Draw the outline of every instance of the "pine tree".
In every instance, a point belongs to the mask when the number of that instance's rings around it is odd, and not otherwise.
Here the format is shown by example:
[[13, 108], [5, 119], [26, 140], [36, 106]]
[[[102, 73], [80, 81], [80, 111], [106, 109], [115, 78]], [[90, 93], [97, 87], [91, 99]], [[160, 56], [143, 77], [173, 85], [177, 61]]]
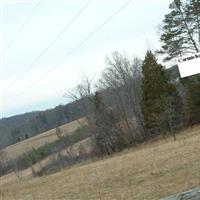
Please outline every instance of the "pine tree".
[[194, 34], [195, 34], [198, 41], [198, 45], [200, 45], [200, 0], [189, 0], [188, 4], [186, 4], [186, 18], [187, 20], [190, 24], [190, 28], [193, 33]]
[[155, 57], [151, 51], [148, 51], [143, 62], [142, 69], [143, 74], [142, 83], [142, 100], [141, 102], [142, 112], [146, 129], [150, 132], [151, 136], [154, 134], [158, 134], [162, 132], [174, 130], [174, 125], [175, 127], [174, 120], [176, 118], [178, 119], [179, 112], [180, 104], [180, 98], [176, 89], [174, 85], [170, 82], [169, 78], [166, 74], [163, 66], [157, 63], [157, 61]]
[[183, 54], [188, 53], [199, 52], [200, 48], [199, 44], [200, 44], [197, 34], [198, 35], [200, 36], [199, 28], [199, 19], [200, 1], [198, 0], [190, 0], [188, 3], [184, 4], [179, 0], [175, 0], [170, 4], [169, 9], [170, 7], [170, 13], [166, 14], [164, 19], [163, 22], [160, 40], [163, 44], [161, 50], [157, 51], [159, 53], [167, 55], [168, 56], [164, 59], [166, 60], [170, 60], [177, 57], [178, 56], [183, 56]]

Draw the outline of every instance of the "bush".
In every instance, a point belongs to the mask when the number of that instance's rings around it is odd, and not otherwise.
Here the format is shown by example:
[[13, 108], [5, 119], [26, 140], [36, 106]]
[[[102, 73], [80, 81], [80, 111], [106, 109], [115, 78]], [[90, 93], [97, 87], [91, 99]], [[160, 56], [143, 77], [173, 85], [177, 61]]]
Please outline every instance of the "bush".
[[85, 125], [80, 127], [71, 134], [66, 135], [61, 137], [57, 140], [51, 143], [47, 143], [44, 145], [38, 148], [33, 148], [29, 151], [17, 157], [17, 158], [6, 163], [4, 167], [1, 171], [2, 176], [3, 175], [15, 170], [22, 170], [29, 167], [45, 158], [50, 155], [58, 152], [69, 147], [74, 144], [90, 136], [88, 129], [89, 128]]

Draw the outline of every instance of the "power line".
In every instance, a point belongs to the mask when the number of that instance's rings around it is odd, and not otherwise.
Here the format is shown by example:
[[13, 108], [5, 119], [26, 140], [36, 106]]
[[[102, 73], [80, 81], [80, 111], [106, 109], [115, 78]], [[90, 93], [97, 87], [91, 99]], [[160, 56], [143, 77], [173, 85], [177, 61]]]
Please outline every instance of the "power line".
[[11, 83], [8, 87], [4, 89], [3, 93], [7, 92], [11, 87], [27, 73], [37, 62], [47, 51], [51, 48], [62, 35], [65, 31], [66, 32], [77, 19], [81, 14], [88, 6], [92, 0], [89, 0], [78, 12], [66, 26], [62, 29], [51, 43], [40, 53], [26, 69]]
[[39, 6], [42, 0], [39, 0], [33, 8], [31, 12], [28, 16], [24, 22], [17, 31], [16, 33], [8, 45], [1, 53], [3, 55], [10, 49], [16, 40], [17, 38], [23, 30], [25, 27], [29, 22], [34, 13]]
[[70, 51], [66, 54], [51, 68], [38, 79], [32, 84], [22, 92], [16, 96], [20, 95], [19, 96], [23, 95], [27, 91], [28, 91], [44, 78], [52, 71], [56, 69], [66, 58], [71, 56], [74, 52], [75, 51], [83, 45], [96, 33], [100, 30], [110, 21], [122, 10], [127, 6], [128, 6], [128, 4], [133, 0], [129, 0], [124, 4], [117, 10], [108, 18], [99, 26], [93, 31], [84, 39], [76, 46]]

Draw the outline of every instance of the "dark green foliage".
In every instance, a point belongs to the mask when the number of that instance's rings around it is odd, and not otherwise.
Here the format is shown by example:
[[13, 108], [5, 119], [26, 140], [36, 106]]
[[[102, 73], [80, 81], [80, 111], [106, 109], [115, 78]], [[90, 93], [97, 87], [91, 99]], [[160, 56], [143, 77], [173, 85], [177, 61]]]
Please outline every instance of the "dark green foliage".
[[181, 105], [181, 100], [179, 96], [175, 86], [171, 83], [162, 65], [158, 64], [156, 59], [152, 52], [148, 51], [145, 57], [142, 67], [143, 72], [142, 85], [142, 100], [141, 102], [142, 112], [146, 129], [150, 131], [150, 136], [157, 134], [163, 133], [167, 130], [174, 129], [174, 127], [178, 121], [177, 118], [179, 117]]
[[189, 77], [183, 80], [182, 83], [183, 81], [187, 90], [187, 108], [190, 125], [191, 124], [199, 123], [200, 121], [200, 75], [194, 75], [196, 76]]
[[29, 135], [27, 134], [25, 134], [25, 139], [28, 139], [29, 137]]
[[197, 35], [198, 42], [200, 45], [200, 0], [189, 0], [187, 4], [186, 5], [186, 18], [189, 23], [190, 23], [190, 27], [191, 31]]
[[164, 73], [163, 67], [161, 65], [157, 64], [157, 62], [153, 54], [149, 51], [148, 51], [144, 60], [142, 68], [143, 69], [142, 90], [143, 92], [141, 105], [142, 107], [142, 111], [146, 128], [149, 129], [155, 128], [157, 125], [157, 120], [159, 116], [164, 111], [164, 107], [163, 107], [166, 95], [166, 90], [168, 86], [166, 81], [164, 80], [166, 79]]
[[186, 53], [199, 52], [200, 38], [200, 27], [199, 23], [200, 15], [200, 1], [198, 0], [191, 0], [184, 4], [181, 0], [175, 0], [170, 4], [169, 9], [170, 7], [170, 13], [165, 15], [163, 22], [160, 39], [163, 44], [162, 49], [157, 52], [167, 55], [165, 59], [166, 60], [170, 60], [177, 57], [178, 56], [182, 56]]
[[[170, 13], [166, 15], [163, 22], [161, 38], [160, 39], [163, 44], [162, 48], [160, 52], [168, 56], [164, 60], [170, 60], [178, 56], [182, 56], [188, 53], [199, 52], [200, 48], [200, 0], [190, 0], [186, 1], [174, 0], [170, 5]], [[182, 92], [182, 96], [184, 103], [184, 108], [181, 110], [185, 110], [185, 114], [190, 124], [194, 124], [200, 122], [200, 114], [199, 103], [200, 99], [199, 94], [200, 88], [199, 79], [197, 75], [192, 77], [185, 78], [180, 81], [183, 85], [186, 92]]]
[[13, 144], [17, 142], [20, 142], [20, 134], [21, 134], [19, 129], [14, 129], [13, 131], [12, 129], [11, 136], [13, 141], [12, 142]]

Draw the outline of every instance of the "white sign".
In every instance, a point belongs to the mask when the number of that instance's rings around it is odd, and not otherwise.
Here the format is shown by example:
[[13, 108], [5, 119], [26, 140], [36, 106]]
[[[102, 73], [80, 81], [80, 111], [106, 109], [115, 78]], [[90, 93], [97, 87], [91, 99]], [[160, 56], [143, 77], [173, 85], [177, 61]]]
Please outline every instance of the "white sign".
[[181, 57], [177, 59], [177, 63], [178, 65], [181, 77], [182, 78], [193, 75], [200, 73], [200, 53], [196, 53], [188, 56], [182, 57]]

